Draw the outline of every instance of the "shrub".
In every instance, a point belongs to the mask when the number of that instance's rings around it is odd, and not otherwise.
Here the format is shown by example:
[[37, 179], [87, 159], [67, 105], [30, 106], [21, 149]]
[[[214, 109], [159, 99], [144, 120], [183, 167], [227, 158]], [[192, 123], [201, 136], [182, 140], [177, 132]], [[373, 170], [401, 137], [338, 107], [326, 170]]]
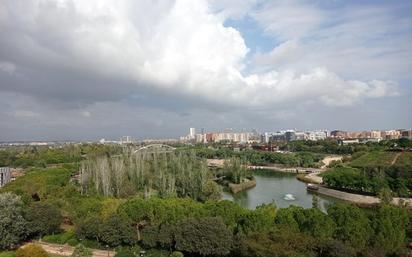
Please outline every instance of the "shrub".
[[183, 253], [178, 251], [174, 251], [170, 256], [171, 257], [184, 257]]
[[78, 244], [74, 250], [73, 255], [72, 253], [71, 257], [92, 257], [92, 253], [91, 250], [90, 250], [81, 244]]
[[29, 244], [24, 247], [21, 248], [16, 251], [16, 257], [49, 257], [48, 253], [40, 246], [35, 244]]

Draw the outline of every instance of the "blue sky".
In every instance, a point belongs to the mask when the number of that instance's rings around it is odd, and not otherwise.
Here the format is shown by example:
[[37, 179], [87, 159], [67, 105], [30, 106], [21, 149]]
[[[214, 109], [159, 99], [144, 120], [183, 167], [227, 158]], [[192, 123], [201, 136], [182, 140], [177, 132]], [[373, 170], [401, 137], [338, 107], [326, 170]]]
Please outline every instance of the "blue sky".
[[412, 128], [411, 80], [412, 60], [412, 1], [337, 1], [189, 0], [143, 1], [77, 0], [5, 0], [0, 3], [0, 121], [0, 141], [15, 140], [40, 140], [117, 138], [123, 135], [130, 135], [137, 138], [174, 137], [185, 134], [188, 127], [205, 128], [208, 132], [227, 128], [242, 129], [256, 128], [262, 131], [292, 128], [303, 129], [343, 129], [350, 130], [404, 128]]

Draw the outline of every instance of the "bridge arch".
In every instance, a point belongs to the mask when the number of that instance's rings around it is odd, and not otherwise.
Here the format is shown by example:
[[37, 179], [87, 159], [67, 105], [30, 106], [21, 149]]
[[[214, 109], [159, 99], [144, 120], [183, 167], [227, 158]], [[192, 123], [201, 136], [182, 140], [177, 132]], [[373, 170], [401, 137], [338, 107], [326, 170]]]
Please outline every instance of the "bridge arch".
[[172, 152], [177, 149], [173, 147], [168, 145], [162, 144], [152, 144], [144, 146], [143, 146], [133, 151], [134, 154], [141, 152]]

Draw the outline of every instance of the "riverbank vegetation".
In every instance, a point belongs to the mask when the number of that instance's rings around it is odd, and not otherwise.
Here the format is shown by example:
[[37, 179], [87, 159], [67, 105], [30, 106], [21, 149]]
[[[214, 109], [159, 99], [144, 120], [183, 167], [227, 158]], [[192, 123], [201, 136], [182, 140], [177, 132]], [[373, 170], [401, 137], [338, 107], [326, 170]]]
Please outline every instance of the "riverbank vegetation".
[[331, 171], [323, 173], [323, 181], [327, 186], [343, 190], [349, 190], [357, 192], [377, 195], [384, 190], [389, 189], [394, 196], [405, 197], [412, 197], [412, 152], [373, 151], [371, 152], [361, 152], [352, 156], [352, 160], [343, 164], [336, 164]]

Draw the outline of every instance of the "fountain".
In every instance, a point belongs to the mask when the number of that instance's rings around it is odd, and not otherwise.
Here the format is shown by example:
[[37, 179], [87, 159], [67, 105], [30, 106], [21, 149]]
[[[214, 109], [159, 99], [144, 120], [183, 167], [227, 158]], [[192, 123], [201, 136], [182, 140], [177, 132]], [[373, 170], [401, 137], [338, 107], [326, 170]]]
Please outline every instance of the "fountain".
[[285, 195], [283, 199], [287, 201], [291, 201], [296, 200], [293, 194], [285, 194]]

